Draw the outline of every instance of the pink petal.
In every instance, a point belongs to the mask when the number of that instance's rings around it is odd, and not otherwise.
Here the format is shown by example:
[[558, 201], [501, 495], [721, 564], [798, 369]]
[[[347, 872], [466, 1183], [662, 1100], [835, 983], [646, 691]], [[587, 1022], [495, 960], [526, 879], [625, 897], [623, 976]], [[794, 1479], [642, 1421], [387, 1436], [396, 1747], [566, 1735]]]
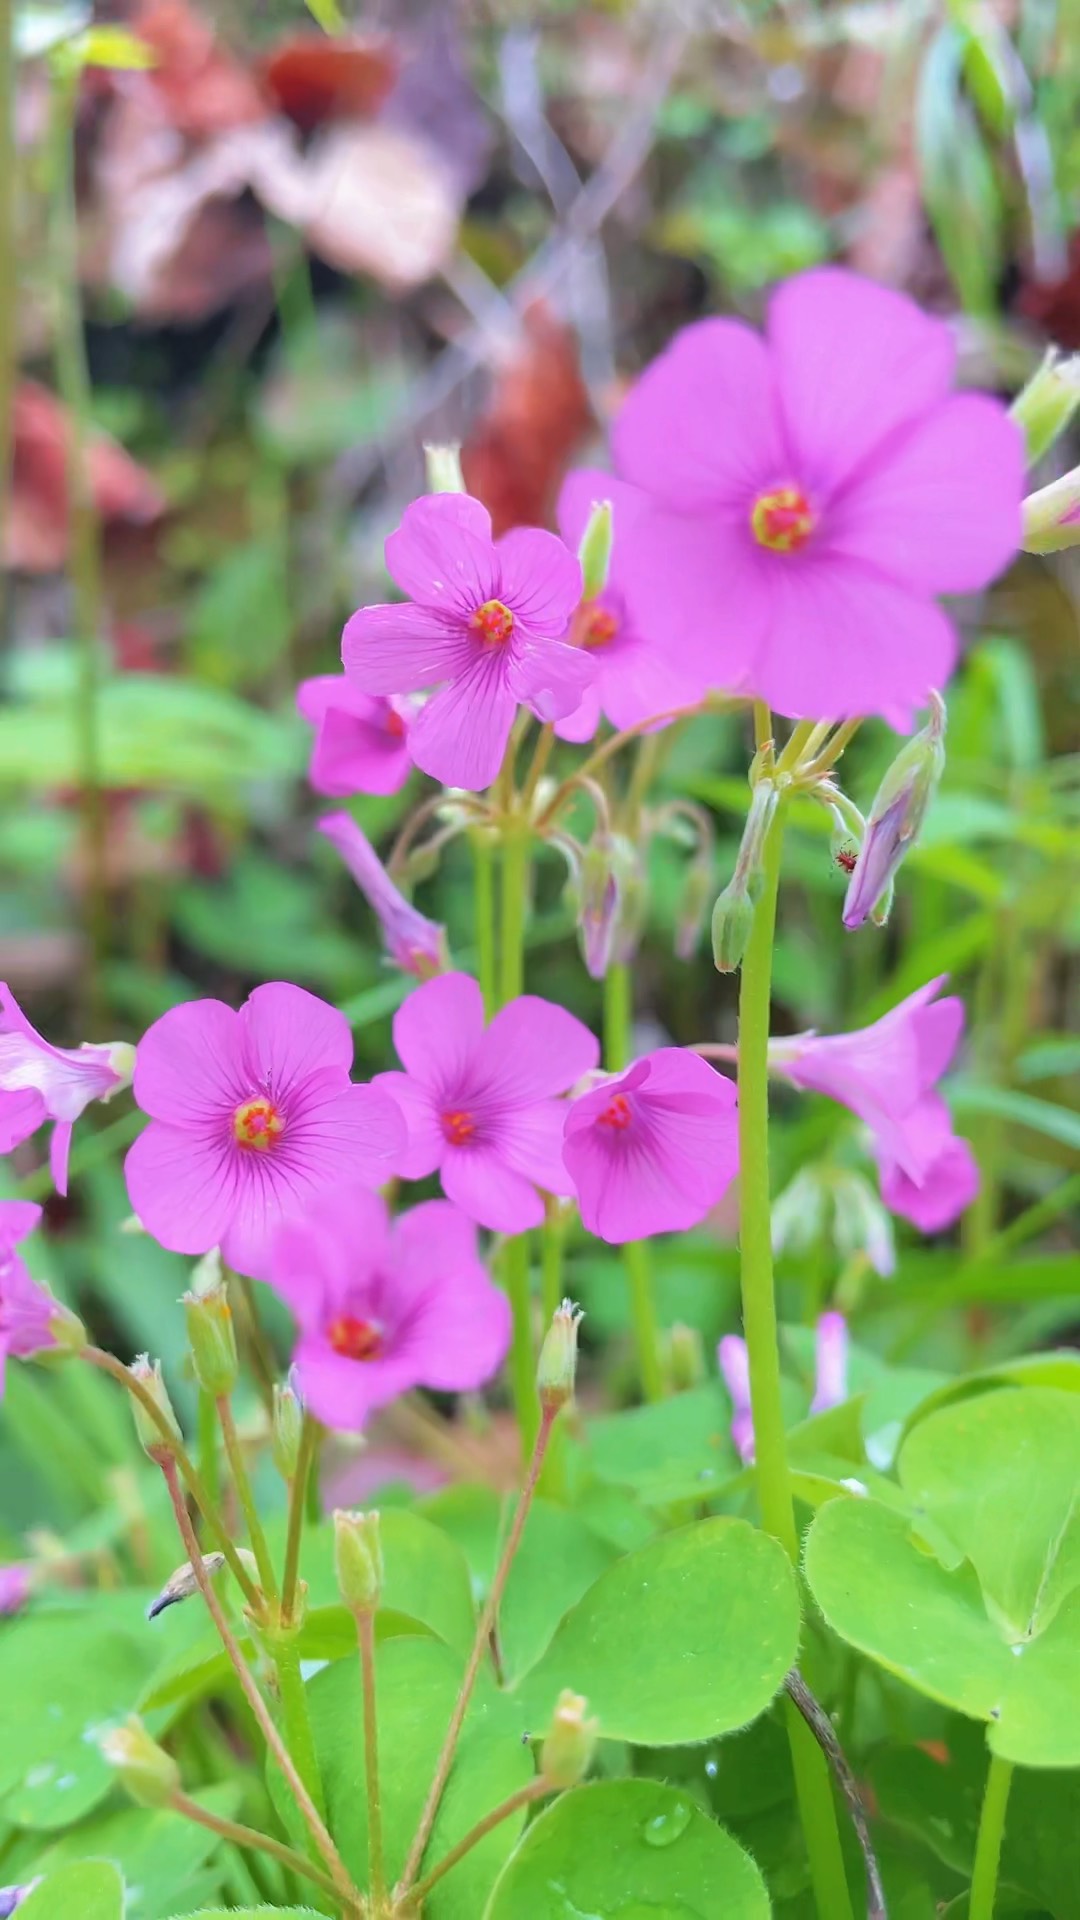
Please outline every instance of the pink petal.
[[473, 1220], [495, 1232], [515, 1234], [541, 1224], [544, 1217], [543, 1201], [533, 1187], [525, 1178], [503, 1162], [495, 1149], [484, 1147], [459, 1147], [448, 1151], [441, 1168], [442, 1186], [448, 1198]]
[[920, 1010], [913, 1015], [912, 1024], [919, 1065], [920, 1091], [926, 1091], [941, 1078], [952, 1061], [964, 1029], [965, 1013], [962, 1001], [957, 996], [949, 996], [933, 1005]]
[[786, 460], [768, 355], [762, 339], [739, 321], [711, 318], [685, 328], [634, 384], [614, 424], [612, 443], [619, 473], [665, 506], [695, 513], [711, 506], [748, 506], [764, 485], [786, 477]]
[[389, 1248], [389, 1221], [385, 1203], [379, 1196], [355, 1185], [327, 1199], [317, 1215], [285, 1222], [275, 1233], [271, 1250], [270, 1285], [286, 1301], [302, 1333], [317, 1333], [356, 1290], [361, 1278], [375, 1273]]
[[372, 694], [410, 693], [463, 674], [475, 655], [476, 644], [466, 628], [451, 624], [444, 615], [408, 603], [362, 607], [347, 621], [342, 637], [342, 660], [346, 672], [356, 686]]
[[346, 1076], [352, 1064], [354, 1046], [348, 1023], [340, 1012], [315, 995], [289, 983], [277, 982], [255, 987], [239, 1015], [244, 1035], [245, 1057], [255, 1084], [285, 1098], [315, 1073], [335, 1069]]
[[769, 303], [768, 337], [795, 468], [790, 477], [815, 490], [832, 491], [901, 427], [907, 427], [948, 395], [957, 354], [945, 321], [932, 319], [905, 296], [839, 267], [815, 267], [778, 286]]
[[420, 497], [406, 508], [401, 525], [386, 541], [386, 561], [389, 572], [401, 591], [424, 607], [433, 608], [456, 619], [469, 615], [489, 598], [498, 597], [498, 565], [491, 535], [490, 516], [479, 501], [466, 494], [439, 494]]
[[555, 638], [564, 634], [582, 595], [582, 571], [575, 556], [556, 535], [534, 528], [518, 528], [505, 535], [497, 544], [500, 585], [499, 598], [512, 610], [516, 623], [523, 622], [534, 634]]
[[595, 679], [586, 689], [578, 706], [572, 713], [557, 721], [554, 729], [558, 738], [576, 744], [581, 744], [593, 738], [600, 720], [599, 680]]
[[171, 1251], [198, 1256], [223, 1243], [237, 1200], [237, 1184], [234, 1159], [218, 1138], [154, 1120], [128, 1150], [124, 1169], [130, 1203], [138, 1219], [155, 1240]]
[[456, 972], [443, 975], [413, 990], [393, 1017], [394, 1046], [407, 1072], [422, 1084], [453, 1095], [464, 1082], [469, 1061], [479, 1044], [484, 1030], [483, 1000], [479, 986], [471, 976]]
[[412, 768], [401, 723], [391, 726], [396, 714], [387, 697], [365, 693], [342, 674], [315, 677], [302, 683], [297, 691], [297, 708], [317, 729], [308, 776], [316, 792], [341, 797], [359, 792], [390, 793], [400, 790]]
[[553, 641], [523, 641], [514, 637], [506, 669], [507, 684], [514, 698], [530, 708], [541, 721], [548, 722], [562, 718], [576, 710], [584, 694], [596, 678], [596, 663], [591, 651]]
[[635, 630], [648, 635], [650, 644], [699, 695], [710, 688], [742, 693], [753, 684], [755, 666], [772, 617], [773, 598], [767, 561], [776, 558], [755, 547], [745, 523], [716, 515], [684, 516], [656, 508], [644, 515], [636, 525], [633, 545], [621, 565], [621, 579]]
[[407, 1309], [436, 1285], [443, 1285], [452, 1294], [460, 1278], [485, 1274], [478, 1252], [476, 1224], [445, 1199], [423, 1202], [398, 1216], [393, 1224], [392, 1244], [387, 1265], [392, 1277], [394, 1299]]
[[49, 1151], [50, 1169], [56, 1191], [62, 1196], [66, 1196], [68, 1189], [68, 1176], [69, 1160], [73, 1131], [73, 1122], [60, 1120], [56, 1122], [52, 1130]]
[[409, 1367], [395, 1358], [358, 1362], [336, 1353], [324, 1341], [304, 1338], [297, 1348], [294, 1357], [302, 1397], [316, 1418], [331, 1429], [349, 1432], [361, 1430], [371, 1413], [420, 1382]]
[[425, 704], [413, 727], [409, 746], [415, 763], [432, 778], [445, 784], [479, 792], [492, 784], [501, 767], [516, 710], [516, 698], [507, 685], [507, 664], [499, 648], [477, 654], [470, 644], [470, 663], [454, 680]]
[[914, 1181], [896, 1164], [883, 1164], [881, 1170], [881, 1196], [889, 1210], [907, 1219], [923, 1233], [932, 1234], [945, 1230], [973, 1203], [981, 1184], [980, 1172], [968, 1142], [955, 1136], [930, 1166], [919, 1184]]
[[799, 556], [772, 555], [773, 620], [753, 674], [753, 691], [786, 717], [836, 721], [878, 715], [900, 731], [910, 730], [914, 711], [925, 705], [930, 689], [945, 686], [955, 663], [958, 639], [950, 621], [935, 603], [916, 599], [888, 579], [857, 562], [826, 554], [806, 562]]
[[332, 1073], [314, 1076], [293, 1094], [286, 1108], [286, 1127], [279, 1144], [265, 1156], [248, 1156], [265, 1162], [273, 1177], [290, 1186], [303, 1203], [292, 1211], [303, 1211], [307, 1194], [349, 1190], [354, 1184], [379, 1185], [389, 1177], [392, 1165], [403, 1153], [407, 1139], [404, 1119], [387, 1088], [341, 1083]]
[[477, 1046], [470, 1083], [501, 1103], [520, 1105], [562, 1092], [599, 1064], [599, 1042], [584, 1024], [561, 1007], [536, 996], [522, 994], [497, 1013]]
[[1019, 547], [1025, 464], [1022, 435], [1002, 405], [986, 395], [964, 394], [948, 400], [906, 433], [884, 445], [828, 514], [828, 546], [878, 568], [917, 593], [963, 593], [980, 590], [1006, 568]]
[[701, 689], [689, 676], [682, 674], [670, 656], [654, 644], [636, 636], [625, 645], [614, 644], [599, 654], [600, 696], [606, 715], [616, 729], [638, 726], [643, 721], [676, 708], [693, 706], [701, 698]]
[[7, 1153], [32, 1135], [47, 1117], [46, 1103], [38, 1089], [29, 1088], [15, 1092], [0, 1092], [0, 1153]]
[[431, 1094], [427, 1087], [404, 1073], [389, 1071], [375, 1076], [372, 1083], [390, 1096], [398, 1109], [405, 1127], [406, 1141], [393, 1160], [391, 1172], [398, 1177], [411, 1180], [425, 1178], [437, 1169], [446, 1150], [446, 1141]]
[[508, 1300], [477, 1264], [467, 1272], [458, 1272], [452, 1285], [433, 1285], [403, 1328], [398, 1354], [424, 1386], [437, 1391], [472, 1391], [484, 1385], [498, 1370], [507, 1353], [511, 1335], [511, 1314]]
[[239, 1014], [219, 1000], [209, 999], [189, 1002], [173, 1008], [155, 1021], [137, 1045], [133, 1089], [137, 1104], [155, 1119], [180, 1127], [201, 1127], [210, 1116], [224, 1114], [251, 1096], [250, 1076], [244, 1049], [244, 1029]]
[[627, 545], [637, 520], [649, 507], [648, 495], [639, 487], [631, 485], [602, 468], [575, 469], [567, 475], [559, 495], [556, 517], [560, 533], [569, 548], [576, 553], [595, 504], [609, 501], [613, 510], [613, 550], [612, 579], [619, 578], [619, 553]]
[[565, 1101], [549, 1099], [501, 1116], [496, 1129], [497, 1148], [505, 1163], [544, 1191], [563, 1196], [573, 1194], [573, 1183], [566, 1166], [563, 1153], [565, 1123], [567, 1108]]

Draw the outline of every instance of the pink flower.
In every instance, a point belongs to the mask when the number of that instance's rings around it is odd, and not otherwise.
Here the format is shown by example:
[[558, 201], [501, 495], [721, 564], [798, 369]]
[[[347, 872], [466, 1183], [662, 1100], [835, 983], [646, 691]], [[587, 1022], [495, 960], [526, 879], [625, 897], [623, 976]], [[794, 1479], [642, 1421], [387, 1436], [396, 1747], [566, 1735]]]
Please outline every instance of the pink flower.
[[6, 1153], [31, 1135], [47, 1118], [56, 1121], [50, 1144], [50, 1163], [56, 1191], [66, 1195], [69, 1155], [74, 1122], [94, 1099], [106, 1100], [131, 1082], [135, 1050], [126, 1043], [86, 1044], [74, 1049], [56, 1048], [46, 1041], [27, 1020], [7, 985], [0, 982], [0, 1153]]
[[425, 1202], [390, 1222], [383, 1200], [358, 1188], [336, 1196], [317, 1216], [282, 1226], [274, 1240], [270, 1283], [292, 1308], [300, 1334], [294, 1357], [302, 1398], [320, 1421], [338, 1430], [359, 1430], [373, 1410], [418, 1385], [441, 1391], [476, 1390], [498, 1370], [509, 1344], [510, 1318], [506, 1296], [491, 1283], [477, 1253], [475, 1226], [446, 1201]]
[[316, 676], [300, 683], [295, 699], [300, 714], [316, 728], [309, 769], [309, 782], [318, 793], [347, 797], [356, 793], [392, 794], [403, 786], [413, 768], [407, 745], [415, 705], [411, 702], [367, 695], [341, 674]]
[[349, 814], [342, 811], [322, 817], [316, 828], [334, 845], [377, 917], [387, 953], [395, 965], [423, 980], [445, 970], [449, 963], [445, 928], [421, 915], [395, 886], [365, 835]]
[[[848, 1397], [847, 1367], [849, 1340], [847, 1323], [843, 1313], [829, 1310], [818, 1318], [815, 1331], [815, 1384], [809, 1412], [816, 1414], [842, 1404]], [[717, 1352], [718, 1363], [732, 1404], [731, 1437], [744, 1463], [751, 1463], [755, 1456], [755, 1440], [751, 1400], [748, 1351], [744, 1338], [727, 1334], [719, 1342]]]
[[581, 568], [554, 534], [519, 527], [494, 543], [487, 509], [468, 495], [437, 494], [414, 501], [386, 545], [387, 567], [410, 603], [361, 608], [345, 625], [342, 661], [355, 686], [370, 693], [402, 693], [444, 683], [415, 720], [408, 745], [414, 762], [437, 781], [475, 790], [488, 786], [499, 771], [519, 702], [545, 722], [558, 719], [576, 709], [595, 669], [590, 654], [562, 642], [581, 594]]
[[354, 1043], [343, 1015], [298, 986], [278, 982], [256, 988], [239, 1012], [210, 998], [175, 1007], [156, 1021], [138, 1044], [134, 1096], [152, 1122], [128, 1152], [125, 1169], [131, 1205], [142, 1223], [161, 1244], [179, 1253], [201, 1254], [218, 1245], [227, 1264], [257, 1279], [266, 1277], [273, 1234], [282, 1221], [323, 1206], [342, 1185], [385, 1178], [406, 1137], [400, 1115], [386, 1093], [349, 1082]]
[[754, 1460], [755, 1442], [751, 1399], [748, 1351], [746, 1342], [740, 1335], [723, 1335], [718, 1345], [717, 1354], [718, 1362], [732, 1405], [731, 1438], [744, 1464]]
[[612, 503], [614, 536], [607, 585], [593, 600], [582, 603], [571, 630], [573, 638], [593, 655], [596, 673], [578, 708], [555, 726], [560, 737], [575, 742], [591, 739], [602, 713], [617, 729], [633, 726], [673, 707], [693, 704], [700, 690], [691, 678], [681, 674], [670, 652], [646, 636], [626, 598], [624, 578], [639, 519], [650, 510], [649, 495], [601, 470], [577, 470], [568, 475], [558, 501], [558, 524], [564, 540], [573, 551], [578, 547], [595, 501], [605, 499]]
[[0, 1920], [10, 1920], [18, 1908], [41, 1883], [42, 1877], [38, 1876], [28, 1883], [0, 1888]]
[[754, 694], [785, 715], [826, 721], [877, 713], [902, 729], [933, 686], [943, 686], [956, 659], [957, 637], [935, 596], [981, 589], [1007, 565], [1020, 541], [1024, 462], [1022, 435], [1003, 407], [987, 396], [950, 393], [956, 352], [950, 330], [898, 293], [831, 266], [800, 274], [772, 294], [764, 340], [737, 320], [711, 318], [688, 327], [642, 375], [615, 422], [614, 447], [619, 472], [650, 495], [650, 510], [636, 521], [623, 584], [643, 629], [701, 686]]
[[683, 1231], [699, 1223], [723, 1195], [738, 1170], [737, 1098], [735, 1088], [699, 1056], [677, 1047], [653, 1052], [574, 1101], [566, 1118], [564, 1158], [576, 1188], [582, 1220], [588, 1232], [617, 1245], [664, 1232]]
[[0, 1566], [0, 1616], [10, 1616], [21, 1612], [28, 1600], [33, 1586], [33, 1567], [28, 1563], [10, 1563]]
[[517, 1233], [542, 1223], [545, 1208], [537, 1188], [564, 1196], [573, 1191], [561, 1152], [565, 1104], [556, 1098], [597, 1065], [599, 1050], [595, 1037], [572, 1015], [539, 997], [521, 996], [508, 1004], [485, 1029], [482, 997], [476, 981], [462, 973], [449, 973], [416, 989], [397, 1012], [393, 1027], [395, 1046], [406, 1071], [379, 1074], [374, 1084], [391, 1094], [404, 1114], [409, 1144], [393, 1170], [404, 1177], [417, 1180], [439, 1170], [444, 1193], [472, 1219], [496, 1232]]
[[5, 1364], [8, 1357], [23, 1358], [56, 1344], [52, 1321], [59, 1310], [57, 1301], [31, 1277], [15, 1248], [40, 1223], [42, 1208], [34, 1203], [0, 1199], [0, 1398], [3, 1393]]
[[965, 1010], [956, 996], [933, 1001], [946, 976], [940, 976], [912, 994], [870, 1027], [846, 1034], [822, 1037], [809, 1033], [770, 1043], [770, 1066], [800, 1088], [824, 1093], [854, 1111], [871, 1130], [886, 1205], [928, 1232], [950, 1225], [978, 1191], [978, 1172], [968, 1147], [953, 1132], [947, 1108], [934, 1089], [950, 1063], [962, 1033]]

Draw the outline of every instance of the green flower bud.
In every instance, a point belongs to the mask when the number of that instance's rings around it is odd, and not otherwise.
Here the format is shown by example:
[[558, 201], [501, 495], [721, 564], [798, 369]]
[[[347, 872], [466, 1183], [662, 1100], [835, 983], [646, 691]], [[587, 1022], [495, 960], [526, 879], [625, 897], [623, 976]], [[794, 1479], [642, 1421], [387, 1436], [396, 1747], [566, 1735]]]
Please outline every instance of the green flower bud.
[[1068, 427], [1080, 403], [1080, 356], [1062, 357], [1056, 348], [1050, 347], [1036, 372], [1013, 402], [1010, 413], [1024, 434], [1029, 465], [1034, 465]]
[[708, 854], [703, 852], [691, 860], [686, 870], [675, 918], [674, 950], [677, 959], [685, 962], [691, 960], [699, 947], [709, 910], [709, 902], [714, 884], [713, 862], [710, 849]]
[[354, 1612], [373, 1613], [378, 1608], [384, 1572], [380, 1533], [380, 1515], [374, 1510], [366, 1513], [337, 1510], [333, 1513], [335, 1562], [338, 1585], [345, 1603]]
[[729, 973], [737, 970], [741, 964], [752, 930], [755, 908], [747, 886], [735, 877], [719, 896], [714, 904], [711, 923], [712, 950], [715, 968], [722, 973]]
[[149, 1457], [159, 1463], [173, 1455], [182, 1435], [163, 1380], [160, 1361], [151, 1362], [146, 1354], [137, 1357], [128, 1370], [132, 1378], [138, 1382], [160, 1410], [164, 1420], [165, 1432], [137, 1395], [130, 1395], [136, 1432], [140, 1442]]
[[99, 1748], [107, 1763], [114, 1768], [122, 1784], [133, 1799], [144, 1808], [158, 1809], [170, 1806], [181, 1785], [180, 1771], [176, 1762], [149, 1734], [138, 1716], [131, 1716], [125, 1723], [107, 1730], [99, 1736]]
[[424, 443], [428, 491], [432, 493], [456, 493], [463, 494], [467, 492], [462, 470], [459, 443], [435, 444]]
[[613, 543], [613, 507], [611, 501], [599, 501], [593, 503], [579, 546], [578, 554], [583, 576], [583, 601], [587, 603], [595, 599], [604, 589], [608, 580]]
[[293, 1372], [289, 1376], [284, 1384], [275, 1383], [273, 1388], [272, 1437], [272, 1458], [277, 1471], [285, 1481], [291, 1482], [296, 1475], [304, 1416], [304, 1408], [295, 1386]]
[[582, 1780], [589, 1769], [599, 1737], [599, 1721], [594, 1717], [586, 1717], [586, 1698], [569, 1690], [563, 1690], [557, 1702], [550, 1727], [543, 1740], [540, 1751], [540, 1774], [546, 1784], [555, 1789], [569, 1789]]
[[555, 1313], [542, 1345], [537, 1372], [537, 1391], [544, 1411], [555, 1413], [573, 1398], [576, 1376], [579, 1325], [583, 1317], [582, 1310], [569, 1299], [564, 1299]]
[[82, 1353], [88, 1344], [87, 1331], [81, 1319], [71, 1310], [60, 1302], [56, 1302], [49, 1318], [49, 1330], [57, 1348], [66, 1353]]
[[870, 916], [881, 926], [891, 903], [894, 878], [904, 858], [916, 840], [944, 769], [945, 759], [944, 739], [946, 711], [939, 694], [931, 693], [931, 718], [925, 727], [900, 750], [887, 771], [871, 807], [862, 844], [853, 869], [843, 907], [843, 925], [850, 929], [858, 928]]
[[690, 1390], [703, 1384], [707, 1376], [704, 1342], [698, 1329], [677, 1322], [670, 1329], [667, 1341], [668, 1376], [673, 1391], [678, 1392]]
[[1080, 544], [1080, 468], [1074, 468], [1059, 479], [1029, 495], [1023, 502], [1021, 548], [1029, 553], [1044, 554], [1065, 550]]
[[215, 1277], [204, 1261], [194, 1275], [195, 1288], [183, 1296], [186, 1324], [196, 1379], [205, 1392], [216, 1399], [228, 1396], [236, 1385], [239, 1367], [234, 1324], [226, 1286], [219, 1270]]

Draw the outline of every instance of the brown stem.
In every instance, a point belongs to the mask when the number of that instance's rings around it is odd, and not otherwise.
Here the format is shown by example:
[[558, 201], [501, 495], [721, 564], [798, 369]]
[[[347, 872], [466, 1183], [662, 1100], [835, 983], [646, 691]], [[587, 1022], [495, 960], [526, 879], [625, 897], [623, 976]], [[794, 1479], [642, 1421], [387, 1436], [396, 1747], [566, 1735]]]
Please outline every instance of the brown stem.
[[522, 1808], [552, 1793], [555, 1789], [543, 1778], [536, 1778], [518, 1790], [476, 1823], [451, 1850], [413, 1889], [410, 1899], [419, 1913], [423, 1900], [434, 1886], [474, 1847], [491, 1831], [504, 1820]]
[[885, 1896], [864, 1806], [858, 1787], [829, 1716], [807, 1687], [798, 1671], [793, 1669], [784, 1682], [785, 1690], [814, 1735], [831, 1766], [847, 1806], [864, 1859], [868, 1894], [867, 1920], [887, 1920]]
[[511, 1528], [478, 1624], [476, 1635], [431, 1784], [397, 1891], [399, 1896], [407, 1892], [416, 1877], [453, 1761], [457, 1743], [482, 1661], [489, 1644], [507, 1578], [519, 1545], [542, 1467], [557, 1409], [543, 1407], [528, 1473], [518, 1503]]
[[264, 1592], [273, 1606], [277, 1599], [277, 1588], [273, 1565], [255, 1503], [229, 1399], [226, 1395], [218, 1397], [215, 1404], [235, 1489], [242, 1509]]
[[160, 1462], [180, 1533], [189, 1556], [194, 1575], [241, 1688], [269, 1750], [281, 1772], [313, 1840], [327, 1866], [336, 1891], [348, 1907], [359, 1908], [360, 1899], [334, 1843], [291, 1758], [224, 1615], [207, 1574], [179, 1483], [176, 1461], [167, 1457]]
[[332, 1896], [339, 1897], [340, 1890], [333, 1880], [294, 1849], [273, 1837], [247, 1826], [216, 1815], [178, 1789], [172, 1797], [170, 1804], [173, 1810], [239, 1847], [265, 1852], [293, 1872], [308, 1879]]
[[357, 1632], [361, 1668], [368, 1831], [368, 1849], [371, 1898], [376, 1915], [382, 1912], [386, 1891], [380, 1787], [376, 1693], [374, 1615], [370, 1610], [357, 1609], [354, 1614]]
[[[626, 744], [651, 728], [666, 722], [693, 717], [707, 710], [712, 710], [712, 703], [700, 703], [673, 708], [653, 715], [631, 727], [620, 730], [611, 736], [589, 756], [579, 769], [560, 784], [548, 805], [536, 823], [536, 830], [540, 832], [555, 819], [563, 804], [582, 779], [591, 775]], [[733, 703], [721, 703], [721, 709]]]

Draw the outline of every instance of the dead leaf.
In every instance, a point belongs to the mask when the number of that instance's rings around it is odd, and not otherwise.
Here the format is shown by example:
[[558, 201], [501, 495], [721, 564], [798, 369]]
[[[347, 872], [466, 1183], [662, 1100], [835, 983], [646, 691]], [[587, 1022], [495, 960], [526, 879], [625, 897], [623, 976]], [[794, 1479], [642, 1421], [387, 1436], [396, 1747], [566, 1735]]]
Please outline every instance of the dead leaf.
[[275, 105], [306, 133], [331, 120], [372, 117], [384, 102], [396, 79], [398, 64], [393, 47], [385, 37], [344, 36], [333, 38], [321, 34], [295, 33], [282, 40], [261, 63], [263, 87]]
[[[403, 292], [429, 279], [448, 258], [455, 243], [461, 211], [461, 197], [435, 152], [413, 135], [389, 126], [351, 124], [332, 127], [315, 140], [306, 157], [299, 202], [294, 201], [295, 217], [313, 251], [339, 270], [370, 273], [392, 291]], [[282, 210], [265, 197], [268, 182], [264, 174], [259, 196], [275, 211]]]
[[489, 508], [496, 536], [517, 525], [552, 525], [557, 494], [570, 462], [593, 426], [593, 416], [580, 369], [578, 343], [571, 327], [554, 315], [545, 301], [536, 301], [524, 313], [520, 341], [504, 366], [498, 371], [489, 404], [470, 434], [461, 454], [467, 488]]
[[[22, 381], [16, 390], [13, 407], [13, 452], [11, 494], [3, 535], [3, 564], [17, 571], [36, 573], [57, 571], [64, 567], [71, 543], [68, 477], [69, 427], [61, 404], [51, 392], [33, 381]], [[95, 433], [88, 447], [89, 474], [96, 510], [104, 522], [117, 519], [146, 524], [164, 512], [165, 500], [150, 474], [107, 435]]]

